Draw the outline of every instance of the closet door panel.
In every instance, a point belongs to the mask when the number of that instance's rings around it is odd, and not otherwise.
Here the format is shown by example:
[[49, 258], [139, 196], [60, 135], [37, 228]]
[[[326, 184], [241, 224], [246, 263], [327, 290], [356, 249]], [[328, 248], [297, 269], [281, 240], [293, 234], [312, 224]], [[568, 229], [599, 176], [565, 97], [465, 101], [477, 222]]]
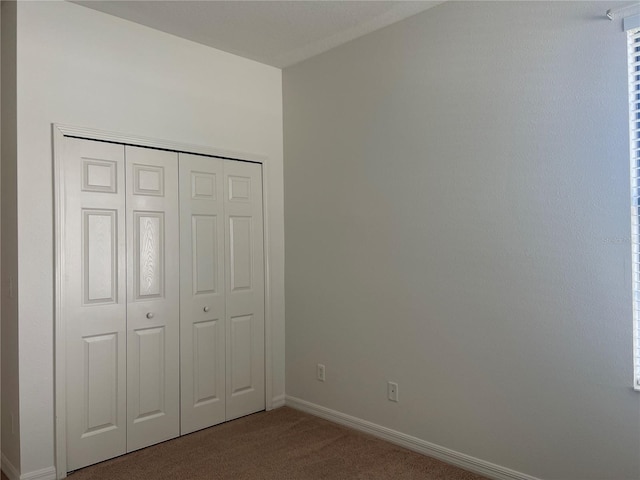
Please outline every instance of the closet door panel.
[[127, 404], [128, 429], [127, 436], [127, 451], [131, 451], [175, 437], [180, 434], [179, 389], [179, 261], [178, 184], [178, 157], [176, 153], [144, 148], [127, 146], [125, 150], [126, 160], [127, 199], [126, 200], [128, 262], [127, 275], [127, 381], [128, 385]]
[[262, 185], [261, 165], [244, 162], [226, 161], [224, 167], [225, 256], [226, 314], [226, 419], [230, 420], [265, 408], [264, 367], [264, 265], [263, 242]]
[[126, 312], [125, 199], [124, 146], [79, 139], [65, 138], [60, 188], [64, 204], [60, 221], [65, 273], [61, 287], [62, 301], [61, 310], [65, 321], [66, 367], [67, 469], [74, 470], [126, 452]]
[[180, 226], [181, 245], [180, 262], [181, 368], [181, 433], [185, 434], [223, 422], [225, 418], [225, 317], [224, 266], [223, 181], [222, 160], [198, 155], [180, 154]]

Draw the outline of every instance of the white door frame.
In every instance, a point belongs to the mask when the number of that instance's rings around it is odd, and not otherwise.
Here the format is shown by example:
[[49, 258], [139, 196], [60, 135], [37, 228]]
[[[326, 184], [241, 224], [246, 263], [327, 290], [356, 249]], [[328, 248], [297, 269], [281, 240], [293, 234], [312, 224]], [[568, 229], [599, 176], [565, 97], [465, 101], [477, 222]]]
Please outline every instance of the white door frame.
[[64, 295], [63, 291], [65, 271], [64, 232], [61, 227], [64, 223], [64, 201], [65, 194], [61, 174], [64, 137], [72, 137], [168, 150], [185, 153], [198, 154], [230, 160], [248, 161], [262, 164], [263, 202], [265, 309], [264, 311], [265, 333], [265, 406], [267, 411], [273, 409], [272, 382], [273, 374], [272, 355], [270, 274], [269, 219], [268, 199], [269, 195], [269, 158], [263, 155], [218, 149], [213, 147], [186, 144], [93, 129], [57, 124], [53, 124], [54, 222], [54, 328], [54, 344], [55, 376], [54, 386], [55, 416], [55, 454], [57, 479], [65, 478], [67, 473], [66, 450], [66, 359], [65, 320], [61, 314]]

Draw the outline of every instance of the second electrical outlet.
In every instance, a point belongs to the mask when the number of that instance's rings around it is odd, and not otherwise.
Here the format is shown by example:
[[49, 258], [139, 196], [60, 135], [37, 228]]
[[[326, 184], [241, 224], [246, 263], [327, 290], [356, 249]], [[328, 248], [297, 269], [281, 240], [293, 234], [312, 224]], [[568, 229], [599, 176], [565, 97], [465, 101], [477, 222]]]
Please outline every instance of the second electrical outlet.
[[325, 380], [325, 365], [321, 364], [317, 364], [317, 380], [324, 382]]
[[398, 384], [394, 382], [388, 382], [387, 386], [388, 388], [388, 400], [395, 402], [398, 402]]

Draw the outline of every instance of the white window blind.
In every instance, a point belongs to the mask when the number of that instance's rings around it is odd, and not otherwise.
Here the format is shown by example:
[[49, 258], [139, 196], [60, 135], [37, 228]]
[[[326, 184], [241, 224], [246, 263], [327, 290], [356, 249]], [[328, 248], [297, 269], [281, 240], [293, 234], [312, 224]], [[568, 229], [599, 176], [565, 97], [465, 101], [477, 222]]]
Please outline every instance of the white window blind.
[[631, 202], [631, 233], [632, 261], [633, 315], [633, 354], [634, 376], [633, 385], [635, 389], [640, 391], [640, 28], [636, 16], [624, 21], [627, 31], [628, 53], [629, 116], [630, 134]]

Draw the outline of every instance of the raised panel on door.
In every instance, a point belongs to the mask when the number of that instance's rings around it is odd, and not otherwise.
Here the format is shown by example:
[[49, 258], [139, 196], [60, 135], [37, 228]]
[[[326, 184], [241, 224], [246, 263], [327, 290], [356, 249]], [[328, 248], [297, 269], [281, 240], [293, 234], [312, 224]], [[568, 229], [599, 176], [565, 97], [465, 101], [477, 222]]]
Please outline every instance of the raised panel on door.
[[74, 470], [122, 454], [126, 452], [126, 330], [125, 181], [124, 146], [65, 137], [63, 150], [60, 189], [65, 202], [61, 219], [61, 249], [64, 253], [61, 312], [66, 326], [65, 337], [66, 373], [66, 402], [67, 470]]
[[180, 434], [179, 323], [179, 274], [178, 167], [178, 153], [128, 146], [125, 149], [127, 197], [126, 209], [127, 235], [127, 384], [127, 451], [131, 451], [175, 437]]
[[181, 240], [180, 267], [181, 379], [181, 433], [185, 434], [225, 421], [225, 328], [223, 186], [222, 159], [180, 153], [179, 161], [180, 183], [180, 230]]
[[118, 349], [117, 334], [107, 334], [84, 337], [84, 353], [83, 357], [84, 375], [84, 403], [85, 427], [82, 436], [84, 438], [108, 432], [117, 428], [118, 421], [117, 414], [118, 390], [118, 360], [117, 355]]
[[264, 263], [263, 240], [262, 185], [261, 165], [252, 163], [228, 161], [224, 163], [225, 254], [226, 316], [226, 419], [228, 420], [265, 409], [264, 360]]
[[164, 360], [166, 339], [164, 326], [134, 330], [134, 349], [138, 355], [128, 359], [129, 366], [134, 371], [138, 381], [136, 390], [137, 402], [131, 404], [133, 423], [143, 422], [166, 415], [165, 397], [166, 377], [165, 358]]

